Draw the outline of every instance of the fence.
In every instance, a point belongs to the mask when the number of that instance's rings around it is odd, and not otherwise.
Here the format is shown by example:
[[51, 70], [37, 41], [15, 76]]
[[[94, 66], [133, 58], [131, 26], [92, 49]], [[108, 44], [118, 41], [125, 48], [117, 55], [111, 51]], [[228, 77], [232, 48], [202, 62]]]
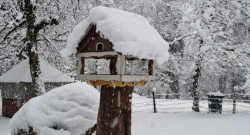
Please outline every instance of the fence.
[[[179, 113], [192, 112], [192, 110], [193, 100], [172, 99], [157, 99], [155, 100], [156, 106], [156, 112], [167, 113]], [[134, 113], [141, 112], [153, 112], [154, 110], [154, 106], [153, 99], [149, 98], [141, 97], [137, 97], [133, 98], [132, 108], [132, 112]], [[236, 105], [236, 113], [241, 114], [250, 114], [250, 100], [237, 100]], [[226, 114], [230, 114], [233, 113], [233, 99], [223, 99], [222, 106], [222, 113]], [[201, 112], [208, 112], [208, 104], [207, 97], [204, 97], [200, 99], [199, 107]]]
[[[169, 98], [167, 97], [171, 98], [169, 99], [174, 98], [178, 96], [181, 98], [179, 99], [193, 99], [193, 93], [189, 92], [190, 93], [179, 93], [163, 94], [155, 94], [156, 97], [161, 98]], [[236, 95], [236, 100], [239, 101], [245, 101], [249, 103], [250, 103], [250, 95], [245, 95], [242, 93], [235, 93]], [[199, 93], [199, 94], [201, 98], [201, 99], [205, 99], [207, 98], [207, 94], [209, 93]], [[230, 94], [224, 94], [225, 96], [225, 98], [233, 98], [234, 94], [232, 93], [228, 93]]]

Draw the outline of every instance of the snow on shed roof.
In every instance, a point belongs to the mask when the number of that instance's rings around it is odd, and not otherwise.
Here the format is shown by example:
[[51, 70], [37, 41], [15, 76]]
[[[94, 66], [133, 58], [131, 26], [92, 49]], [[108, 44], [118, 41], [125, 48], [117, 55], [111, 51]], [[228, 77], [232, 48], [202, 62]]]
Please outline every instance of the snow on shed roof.
[[224, 97], [225, 95], [218, 91], [219, 92], [212, 92], [206, 94], [208, 95], [215, 96]]
[[75, 27], [69, 37], [67, 41], [67, 45], [65, 49], [61, 51], [61, 54], [66, 57], [76, 52], [76, 48], [81, 40], [85, 35], [88, 29], [91, 24], [96, 24], [96, 30], [100, 32], [109, 40], [114, 44], [113, 48], [115, 51], [120, 52], [125, 55], [132, 55], [142, 59], [143, 58], [156, 60], [160, 65], [167, 60], [169, 56], [168, 49], [169, 49], [169, 45], [160, 35], [156, 30], [156, 29], [149, 24], [148, 20], [140, 15], [133, 13], [111, 8], [104, 7], [98, 6], [100, 7], [95, 7], [91, 9], [88, 18], [84, 20]]
[[[16, 65], [11, 69], [1, 76], [0, 77], [0, 82], [32, 82], [31, 73], [30, 75], [29, 59], [27, 59], [23, 61]], [[71, 82], [73, 81], [72, 78], [67, 75], [54, 67], [41, 58], [39, 58], [40, 62], [41, 70], [42, 74], [42, 78], [44, 82]]]

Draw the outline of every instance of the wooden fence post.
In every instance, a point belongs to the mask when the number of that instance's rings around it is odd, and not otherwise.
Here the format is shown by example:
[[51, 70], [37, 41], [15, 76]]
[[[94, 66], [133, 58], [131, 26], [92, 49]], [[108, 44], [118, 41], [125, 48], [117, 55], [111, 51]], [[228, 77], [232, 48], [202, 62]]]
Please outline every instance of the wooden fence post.
[[233, 91], [233, 114], [237, 113], [236, 112], [236, 88], [237, 90], [236, 86]]
[[155, 94], [156, 88], [151, 89], [154, 91], [152, 91], [153, 99], [154, 111], [155, 114], [157, 112], [156, 109], [155, 96]]

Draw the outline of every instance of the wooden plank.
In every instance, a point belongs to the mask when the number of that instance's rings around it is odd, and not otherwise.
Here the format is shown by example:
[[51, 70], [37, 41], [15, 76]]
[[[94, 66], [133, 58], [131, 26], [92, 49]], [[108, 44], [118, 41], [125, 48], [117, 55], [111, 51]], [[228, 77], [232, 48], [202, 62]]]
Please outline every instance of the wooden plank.
[[78, 53], [78, 57], [93, 58], [97, 58], [100, 57], [98, 58], [109, 57], [117, 57], [118, 53], [114, 51], [110, 51], [108, 52], [90, 52], [82, 53]]
[[140, 76], [124, 75], [90, 75], [82, 74], [78, 74], [77, 77], [77, 79], [82, 80], [87, 80], [94, 81], [99, 80], [112, 81], [110, 80], [123, 81], [127, 82], [136, 81], [142, 81], [142, 80], [146, 81], [150, 81], [155, 80], [155, 76], [151, 75], [144, 76]]
[[118, 53], [116, 65], [117, 74], [120, 75], [121, 75], [121, 55], [119, 54]]
[[82, 51], [87, 45], [87, 44], [92, 37], [96, 32], [96, 26], [93, 24], [92, 23], [89, 27], [89, 28], [86, 32], [78, 47], [77, 46], [77, 51], [78, 53]]
[[128, 75], [124, 75], [122, 76], [121, 77], [121, 81], [127, 82], [136, 81], [142, 81], [142, 80], [146, 81], [150, 81], [155, 80], [155, 76], [150, 75], [144, 76], [138, 76]]
[[153, 75], [154, 69], [153, 63], [154, 64], [153, 60], [149, 60], [148, 69], [149, 75]]
[[[77, 75], [80, 75], [81, 74], [81, 70], [82, 66], [81, 58], [78, 54], [78, 62], [76, 63], [78, 63], [77, 67], [78, 65], [77, 70]], [[84, 65], [83, 64], [83, 66], [84, 66]]]
[[153, 61], [153, 67], [152, 65], [153, 71], [152, 75], [155, 76], [156, 68], [156, 63], [157, 62]]
[[124, 55], [121, 55], [120, 59], [121, 57], [120, 62], [120, 69], [121, 75], [124, 75], [125, 73], [126, 60]]
[[85, 64], [85, 58], [84, 57], [81, 57], [80, 61], [81, 59], [81, 65], [83, 65], [79, 68], [82, 68], [80, 70], [80, 74], [84, 74], [84, 70], [85, 66], [84, 68]]
[[98, 75], [100, 74], [96, 75], [92, 75], [82, 74], [78, 74], [77, 77], [77, 79], [82, 80], [93, 80], [91, 81], [100, 80], [108, 80], [106, 81], [113, 80], [120, 80], [120, 75]]
[[110, 66], [109, 64], [110, 70], [110, 74], [113, 75], [117, 75], [117, 71], [116, 67], [117, 57], [113, 58], [111, 58], [110, 61]]
[[2, 115], [6, 117], [12, 117], [21, 107], [23, 103], [23, 100], [21, 99], [5, 98], [1, 99], [3, 100], [2, 105], [3, 105], [2, 110]]

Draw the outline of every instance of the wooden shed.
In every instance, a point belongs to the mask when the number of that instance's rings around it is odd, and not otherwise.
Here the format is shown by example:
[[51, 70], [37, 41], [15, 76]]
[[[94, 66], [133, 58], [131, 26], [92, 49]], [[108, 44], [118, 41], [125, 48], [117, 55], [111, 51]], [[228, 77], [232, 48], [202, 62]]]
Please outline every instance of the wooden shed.
[[[29, 97], [29, 92], [33, 90], [34, 90], [31, 84], [32, 80], [31, 79], [29, 64], [29, 60], [27, 59], [18, 64], [1, 76], [0, 77], [0, 87], [2, 99], [2, 115], [8, 117], [12, 117]], [[47, 62], [40, 58], [40, 63], [42, 75], [42, 78], [45, 84], [45, 90], [48, 91], [54, 88], [73, 82], [72, 78], [68, 76], [51, 65], [47, 63]]]

